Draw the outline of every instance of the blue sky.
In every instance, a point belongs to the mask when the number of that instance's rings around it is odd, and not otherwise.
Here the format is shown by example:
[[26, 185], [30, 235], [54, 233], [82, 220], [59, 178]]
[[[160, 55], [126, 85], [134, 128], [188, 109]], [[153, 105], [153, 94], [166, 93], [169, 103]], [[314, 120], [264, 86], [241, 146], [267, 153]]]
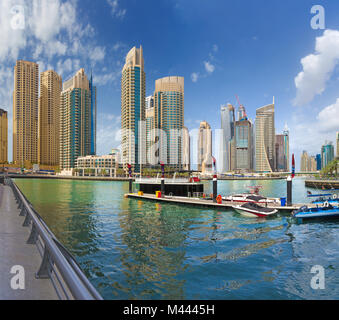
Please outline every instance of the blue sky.
[[[239, 95], [241, 103], [245, 105], [250, 118], [255, 119], [255, 109], [272, 102], [274, 95], [276, 104], [276, 132], [281, 132], [286, 122], [290, 129], [291, 141], [291, 151], [297, 154], [297, 164], [302, 150], [307, 150], [311, 154], [318, 153], [325, 139], [335, 141], [335, 133], [339, 128], [339, 1], [316, 1], [325, 8], [326, 30], [312, 30], [310, 23], [313, 16], [310, 11], [315, 1], [246, 0], [229, 1], [185, 0], [99, 0], [95, 1], [83, 0], [1, 0], [0, 27], [0, 106], [10, 112], [10, 143], [9, 158], [11, 158], [13, 68], [16, 58], [39, 62], [41, 72], [51, 68], [58, 71], [65, 80], [83, 66], [89, 75], [91, 67], [98, 90], [98, 153], [102, 154], [119, 145], [120, 113], [120, 75], [125, 56], [131, 47], [142, 45], [144, 50], [147, 96], [153, 93], [155, 79], [171, 75], [185, 76], [185, 124], [191, 129], [197, 128], [200, 121], [207, 120], [214, 130], [220, 128], [220, 106], [229, 102], [237, 106], [235, 95]], [[19, 4], [24, 9], [25, 27], [16, 29], [12, 25], [13, 13], [10, 9]]]

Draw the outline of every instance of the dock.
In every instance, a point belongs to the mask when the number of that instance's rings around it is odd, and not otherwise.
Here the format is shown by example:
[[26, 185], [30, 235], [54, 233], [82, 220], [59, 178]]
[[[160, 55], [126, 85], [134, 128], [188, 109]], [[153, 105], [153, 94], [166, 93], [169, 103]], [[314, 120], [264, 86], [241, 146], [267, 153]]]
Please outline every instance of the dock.
[[[142, 200], [159, 202], [160, 203], [168, 203], [172, 204], [193, 206], [200, 207], [210, 208], [220, 210], [226, 210], [233, 209], [237, 205], [243, 204], [243, 202], [228, 202], [224, 201], [221, 204], [215, 203], [211, 200], [207, 200], [195, 198], [181, 197], [176, 197], [166, 196], [162, 198], [157, 198], [156, 195], [148, 194], [140, 195], [133, 193], [129, 193], [124, 196], [127, 198]], [[290, 206], [280, 206], [277, 204], [270, 204], [266, 207], [276, 209], [280, 211], [292, 213], [293, 210], [296, 210], [303, 206], [307, 205], [310, 208], [317, 206], [313, 204], [294, 204]]]
[[[57, 300], [59, 299], [50, 279], [37, 279], [35, 275], [41, 264], [41, 257], [38, 251], [34, 245], [27, 244], [27, 240], [30, 234], [28, 228], [22, 227], [25, 217], [21, 216], [11, 188], [0, 184], [0, 300]], [[23, 266], [25, 275], [24, 281], [25, 285], [25, 289], [20, 289], [14, 290], [11, 286], [11, 279], [16, 275], [11, 273], [12, 266]]]

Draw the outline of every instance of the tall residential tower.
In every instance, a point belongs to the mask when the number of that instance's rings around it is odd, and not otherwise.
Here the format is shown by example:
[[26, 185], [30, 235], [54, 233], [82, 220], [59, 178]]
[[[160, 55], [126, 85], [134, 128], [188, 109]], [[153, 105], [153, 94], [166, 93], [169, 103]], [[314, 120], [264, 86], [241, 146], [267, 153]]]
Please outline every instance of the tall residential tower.
[[4, 110], [0, 108], [0, 163], [3, 163], [8, 161], [8, 116], [7, 111]]
[[20, 60], [18, 60], [14, 68], [14, 82], [13, 105], [13, 161], [18, 165], [24, 165], [26, 161], [36, 165], [39, 162], [38, 155], [38, 102], [39, 80], [39, 68], [37, 63]]
[[39, 114], [39, 144], [38, 148], [39, 158], [39, 163], [44, 165], [57, 166], [59, 165], [60, 157], [59, 153], [60, 149], [60, 96], [62, 89], [62, 77], [52, 70], [41, 73], [40, 82]]
[[90, 83], [85, 73], [84, 69], [80, 69], [73, 78], [70, 79], [63, 84], [63, 90], [61, 94], [60, 111], [60, 165], [61, 169], [69, 170], [70, 169], [75, 168], [77, 158], [81, 156], [91, 155], [92, 136], [91, 133], [92, 114], [91, 109], [91, 98]]
[[154, 101], [154, 124], [156, 129], [161, 129], [163, 133], [159, 136], [160, 148], [160, 160], [172, 168], [180, 170], [183, 168], [183, 144], [184, 112], [184, 78], [177, 76], [171, 76], [156, 80], [155, 84]]
[[262, 107], [256, 110], [256, 121], [255, 125], [256, 129], [256, 143], [255, 149], [256, 157], [256, 172], [273, 172], [275, 169], [275, 135], [274, 104], [273, 100], [273, 104]]
[[145, 78], [143, 52], [142, 47], [139, 48], [133, 47], [126, 56], [125, 64], [122, 71], [121, 86], [121, 127], [122, 131], [121, 135], [122, 141], [122, 151], [121, 158], [125, 168], [130, 164], [134, 166], [135, 172], [140, 172], [142, 168], [141, 164], [146, 162], [146, 133], [146, 129], [142, 125], [139, 127], [140, 121], [145, 121]]

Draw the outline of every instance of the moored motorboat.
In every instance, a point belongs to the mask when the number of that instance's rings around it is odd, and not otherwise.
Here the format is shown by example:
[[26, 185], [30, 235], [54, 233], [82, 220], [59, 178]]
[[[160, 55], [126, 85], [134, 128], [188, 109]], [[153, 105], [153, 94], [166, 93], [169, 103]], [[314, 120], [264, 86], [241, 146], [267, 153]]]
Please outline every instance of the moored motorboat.
[[258, 204], [251, 202], [246, 203], [241, 205], [237, 205], [233, 207], [236, 211], [242, 215], [249, 217], [258, 217], [262, 218], [271, 216], [277, 213], [279, 211], [277, 210], [272, 208], [268, 208], [260, 206]]
[[327, 202], [326, 201], [322, 207], [310, 208], [306, 207], [308, 206], [304, 206], [299, 209], [294, 211], [292, 215], [300, 221], [301, 221], [305, 219], [326, 218], [338, 218], [339, 216], [339, 208], [338, 206], [334, 206]]
[[247, 193], [242, 193], [244, 194], [237, 194], [228, 196], [223, 198], [224, 201], [236, 202], [240, 202], [249, 203], [247, 202], [262, 204], [271, 203], [269, 204], [280, 203], [280, 199], [278, 198], [267, 198], [260, 195], [256, 195]]

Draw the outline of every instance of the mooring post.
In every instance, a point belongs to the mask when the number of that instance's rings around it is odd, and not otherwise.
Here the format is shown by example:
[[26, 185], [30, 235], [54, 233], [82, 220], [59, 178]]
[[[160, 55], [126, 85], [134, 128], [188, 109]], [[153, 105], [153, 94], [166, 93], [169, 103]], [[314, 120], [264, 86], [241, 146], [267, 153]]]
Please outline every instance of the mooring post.
[[292, 177], [290, 176], [288, 176], [287, 181], [287, 206], [291, 206], [292, 204]]
[[131, 189], [133, 189], [132, 184], [132, 167], [129, 163], [128, 165], [129, 177], [129, 193], [131, 194], [133, 190]]
[[216, 197], [217, 199], [217, 183], [218, 183], [217, 179], [217, 175], [215, 174], [213, 177], [213, 202], [215, 203], [217, 202]]
[[164, 163], [161, 163], [162, 176], [161, 177], [161, 197], [164, 198], [165, 194], [165, 174], [164, 165], [165, 167]]

